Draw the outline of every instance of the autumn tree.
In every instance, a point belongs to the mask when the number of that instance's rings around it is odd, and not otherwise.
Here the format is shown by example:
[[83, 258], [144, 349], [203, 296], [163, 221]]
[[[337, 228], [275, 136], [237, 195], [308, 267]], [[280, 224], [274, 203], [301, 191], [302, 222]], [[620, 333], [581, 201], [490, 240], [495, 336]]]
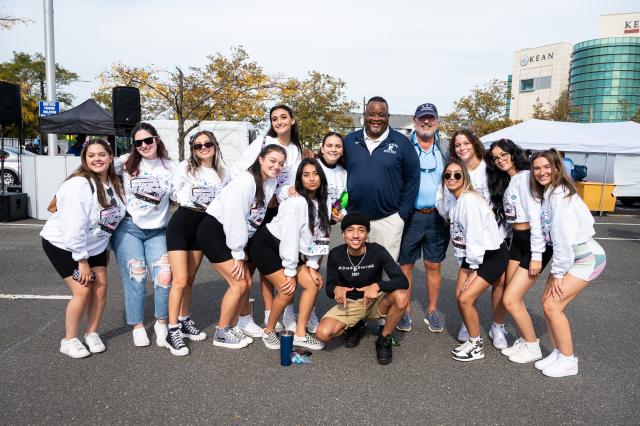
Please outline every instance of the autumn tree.
[[8, 30], [12, 28], [18, 24], [28, 24], [33, 22], [33, 20], [26, 18], [17, 17], [9, 14], [5, 12], [0, 11], [0, 30]]
[[306, 80], [300, 80], [293, 78], [287, 79], [279, 84], [277, 90], [277, 102], [290, 106], [294, 112], [298, 124], [300, 136], [305, 146], [311, 148], [321, 142], [322, 138], [328, 131], [351, 126], [350, 111], [358, 106], [355, 102], [346, 100], [344, 93], [347, 84], [340, 79], [315, 71], [310, 71]]
[[[21, 90], [23, 119], [26, 137], [34, 137], [38, 132], [39, 125], [38, 116], [38, 101], [46, 99], [46, 83], [45, 60], [44, 56], [38, 52], [33, 55], [27, 53], [14, 51], [12, 60], [0, 64], [0, 80], [16, 83], [20, 85]], [[57, 99], [63, 105], [70, 107], [75, 98], [69, 93], [65, 91], [66, 87], [79, 80], [79, 75], [56, 64], [56, 89]], [[8, 130], [13, 136], [17, 136], [16, 129]]]
[[544, 120], [548, 120], [549, 118], [549, 114], [546, 110], [543, 104], [538, 100], [533, 106], [533, 112], [531, 118], [536, 119]]
[[111, 105], [111, 89], [116, 86], [137, 86], [141, 92], [142, 110], [144, 119], [154, 119], [161, 118], [178, 120], [178, 143], [179, 159], [183, 160], [184, 142], [186, 135], [206, 120], [247, 120], [256, 124], [264, 119], [265, 101], [269, 98], [273, 83], [270, 77], [263, 73], [262, 68], [255, 62], [250, 60], [248, 53], [241, 47], [232, 48], [230, 58], [219, 53], [208, 57], [209, 61], [204, 67], [191, 67], [185, 68], [178, 66], [172, 69], [160, 69], [153, 66], [137, 67], [116, 63], [112, 65], [110, 70], [100, 74], [101, 87], [92, 96], [110, 109]]

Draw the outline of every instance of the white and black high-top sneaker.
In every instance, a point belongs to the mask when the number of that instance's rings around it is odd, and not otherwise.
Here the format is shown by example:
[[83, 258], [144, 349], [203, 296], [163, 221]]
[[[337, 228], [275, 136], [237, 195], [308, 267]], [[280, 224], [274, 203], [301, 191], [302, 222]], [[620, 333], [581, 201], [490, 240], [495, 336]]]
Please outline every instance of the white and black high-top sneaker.
[[189, 354], [189, 348], [185, 345], [180, 327], [174, 328], [168, 328], [168, 333], [166, 338], [165, 347], [169, 349], [172, 354], [178, 356], [184, 356]]
[[183, 337], [189, 339], [193, 341], [200, 341], [206, 339], [206, 334], [197, 328], [193, 320], [189, 318], [183, 321], [179, 321], [180, 327]]
[[478, 340], [474, 342], [470, 339], [462, 345], [460, 346], [458, 351], [453, 354], [453, 359], [459, 361], [471, 361], [480, 359], [484, 358], [483, 345], [482, 337]]

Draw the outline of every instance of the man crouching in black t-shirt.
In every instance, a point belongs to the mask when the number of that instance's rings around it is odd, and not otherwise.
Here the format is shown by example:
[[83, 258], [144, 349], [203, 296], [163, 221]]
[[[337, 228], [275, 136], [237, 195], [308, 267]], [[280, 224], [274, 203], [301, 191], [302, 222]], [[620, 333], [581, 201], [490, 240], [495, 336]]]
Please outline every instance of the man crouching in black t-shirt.
[[[392, 360], [392, 334], [403, 315], [408, 303], [408, 281], [399, 267], [385, 248], [376, 243], [366, 243], [367, 235], [370, 229], [370, 221], [366, 215], [358, 212], [351, 212], [342, 220], [341, 227], [346, 244], [333, 248], [328, 255], [326, 289], [327, 295], [338, 303], [326, 313], [319, 324], [316, 335], [320, 341], [327, 342], [345, 332], [345, 347], [354, 348], [366, 332], [365, 319], [385, 318], [386, 322], [376, 342], [377, 361], [381, 364], [389, 364]], [[389, 280], [382, 280], [383, 271], [387, 274]]]

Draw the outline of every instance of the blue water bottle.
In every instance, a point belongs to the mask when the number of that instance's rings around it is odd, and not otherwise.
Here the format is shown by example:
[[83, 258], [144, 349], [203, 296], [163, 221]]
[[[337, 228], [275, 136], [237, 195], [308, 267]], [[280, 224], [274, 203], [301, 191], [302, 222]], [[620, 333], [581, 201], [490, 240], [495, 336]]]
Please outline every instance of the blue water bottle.
[[294, 333], [288, 330], [284, 330], [284, 331], [280, 333], [280, 366], [291, 366], [291, 356], [293, 348], [293, 339]]

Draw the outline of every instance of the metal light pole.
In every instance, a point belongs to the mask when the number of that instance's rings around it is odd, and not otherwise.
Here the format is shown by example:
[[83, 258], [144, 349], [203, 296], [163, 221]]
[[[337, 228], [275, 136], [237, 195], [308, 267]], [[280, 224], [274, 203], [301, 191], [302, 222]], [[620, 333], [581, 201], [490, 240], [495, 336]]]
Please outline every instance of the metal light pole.
[[[54, 31], [53, 8], [53, 0], [43, 0], [44, 18], [45, 48], [45, 61], [47, 101], [56, 101], [56, 88], [55, 65]], [[57, 135], [53, 134], [47, 134], [48, 150], [48, 155], [52, 156], [57, 154]]]

